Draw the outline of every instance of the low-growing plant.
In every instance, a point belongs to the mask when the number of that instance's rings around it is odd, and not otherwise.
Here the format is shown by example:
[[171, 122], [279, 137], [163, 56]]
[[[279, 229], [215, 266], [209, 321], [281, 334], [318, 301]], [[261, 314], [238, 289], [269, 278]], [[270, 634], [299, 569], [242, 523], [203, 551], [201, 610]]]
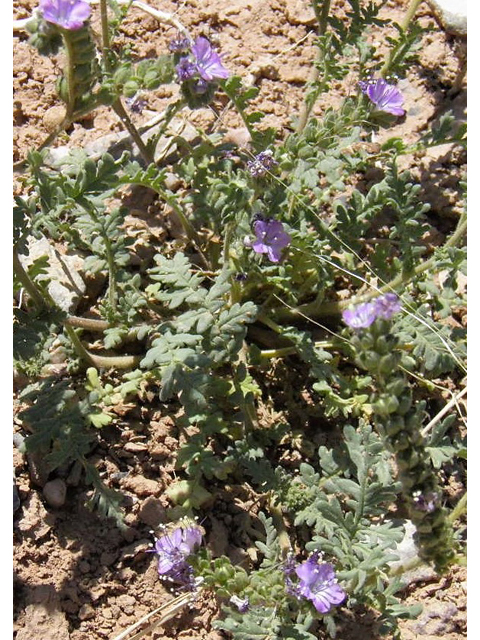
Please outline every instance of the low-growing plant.
[[[101, 478], [89, 455], [106, 425], [116, 423], [115, 405], [122, 401], [147, 406], [156, 398], [176, 415], [176, 428], [186, 436], [176, 456], [179, 480], [169, 487], [172, 523], [184, 516], [208, 521], [212, 496], [224, 484], [246, 487], [257, 496], [258, 507], [243, 520], [250, 525], [237, 539], [256, 538], [244, 567], [225, 556], [217, 557], [202, 542], [204, 530], [191, 519], [172, 525], [156, 539], [159, 576], [186, 591], [212, 590], [223, 604], [224, 617], [215, 624], [236, 639], [315, 639], [321, 626], [334, 638], [341, 609], [373, 608], [385, 633], [398, 634], [397, 619], [417, 615], [419, 607], [406, 607], [399, 596], [404, 568], [392, 570], [408, 519], [413, 522], [419, 562], [428, 562], [440, 573], [463, 559], [463, 502], [453, 510], [445, 498], [439, 473], [445, 465], [465, 458], [465, 441], [452, 415], [431, 421], [447, 378], [462, 386], [465, 373], [465, 329], [444, 320], [467, 303], [457, 278], [466, 271], [466, 212], [444, 242], [432, 248], [426, 240], [432, 224], [425, 193], [402, 166], [402, 158], [439, 144], [465, 145], [465, 132], [449, 113], [412, 145], [393, 137], [373, 146], [374, 133], [408, 117], [408, 102], [389, 74], [402, 77], [413, 62], [423, 28], [414, 22], [415, 1], [389, 44], [389, 56], [382, 59], [369, 38], [388, 23], [378, 15], [384, 2], [348, 0], [342, 20], [331, 11], [330, 0], [312, 0], [318, 22], [317, 53], [302, 109], [287, 132], [262, 127], [263, 114], [250, 106], [259, 91], [235, 75], [207, 38], [193, 36], [175, 17], [135, 1], [42, 0], [27, 26], [31, 44], [43, 55], [65, 52], [57, 90], [65, 112], [56, 130], [21, 165], [24, 194], [15, 198], [14, 223], [15, 295], [23, 294], [14, 314], [14, 366], [35, 379], [19, 396], [25, 407], [18, 417], [31, 433], [24, 441], [26, 451], [43, 451], [51, 471], [66, 463], [80, 462], [93, 489], [91, 503], [122, 525], [122, 495]], [[32, 241], [42, 237], [85, 257], [84, 270], [102, 284], [82, 318], [60, 307], [49, 290], [48, 260], [27, 260]], [[48, 147], [71, 123], [102, 105], [109, 105], [131, 136], [133, 151], [93, 158], [78, 148], [52, 163]], [[132, 261], [135, 237], [129, 232], [125, 194], [136, 188], [150, 189], [182, 233], [152, 246], [151, 257], [140, 267]], [[112, 46], [126, 16], [138, 7], [179, 30], [165, 55], [139, 62]], [[170, 127], [177, 114], [216, 103], [218, 98], [238, 111], [251, 138], [247, 147], [232, 146], [217, 130], [200, 130], [193, 143]], [[179, 83], [180, 93], [165, 112], [158, 132], [139, 132], [128, 114], [147, 92], [167, 83]], [[333, 109], [315, 110], [322, 96], [349, 74], [357, 87]], [[53, 341], [62, 346], [68, 363], [63, 378], [45, 375]], [[101, 42], [94, 37], [89, 17], [98, 9], [101, 20]], [[378, 169], [371, 184], [362, 179], [371, 168]], [[157, 155], [159, 140], [169, 152]], [[461, 182], [457, 198], [466, 196]]]

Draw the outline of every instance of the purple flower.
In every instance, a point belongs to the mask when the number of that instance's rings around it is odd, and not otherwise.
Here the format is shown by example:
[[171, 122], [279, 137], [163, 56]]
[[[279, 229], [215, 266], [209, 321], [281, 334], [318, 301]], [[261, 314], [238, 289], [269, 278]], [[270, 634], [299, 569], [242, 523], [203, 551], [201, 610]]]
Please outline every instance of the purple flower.
[[374, 304], [376, 309], [376, 317], [378, 318], [389, 319], [396, 313], [401, 310], [401, 303], [397, 295], [393, 293], [388, 293], [374, 300]]
[[437, 492], [428, 492], [425, 494], [423, 494], [419, 491], [413, 495], [413, 500], [416, 506], [416, 508], [427, 513], [430, 513], [436, 510], [439, 505], [440, 498]]
[[255, 156], [254, 160], [247, 162], [247, 167], [249, 171], [253, 177], [260, 177], [266, 174], [273, 167], [279, 163], [274, 159], [272, 150], [266, 150], [261, 152]]
[[185, 36], [180, 33], [178, 33], [176, 37], [170, 41], [168, 46], [170, 51], [174, 53], [183, 53], [188, 52], [190, 46], [190, 42], [189, 38]]
[[161, 576], [185, 585], [191, 585], [193, 582], [193, 571], [186, 560], [196, 549], [202, 543], [202, 534], [199, 528], [195, 526], [179, 526], [171, 532], [164, 535], [156, 540], [155, 545], [154, 552], [158, 554], [158, 572]]
[[81, 28], [86, 20], [91, 16], [91, 8], [89, 3], [85, 0], [40, 0], [40, 10], [44, 19], [48, 22], [52, 23], [66, 30], [77, 30]]
[[176, 67], [178, 79], [181, 82], [189, 80], [197, 76], [198, 70], [197, 65], [193, 62], [187, 57], [182, 57]]
[[342, 316], [344, 322], [350, 327], [354, 329], [367, 328], [374, 322], [377, 316], [377, 311], [375, 303], [363, 303], [354, 307], [354, 308], [343, 311]]
[[208, 88], [208, 83], [220, 79], [227, 78], [231, 73], [222, 65], [220, 55], [214, 51], [208, 40], [202, 37], [198, 37], [191, 48], [191, 55], [182, 56], [176, 67], [179, 81], [181, 82], [189, 80], [193, 78], [197, 79], [194, 89], [196, 93], [201, 94], [206, 92]]
[[271, 219], [263, 220], [259, 219], [254, 222], [253, 226], [256, 237], [256, 241], [246, 241], [247, 246], [251, 246], [255, 252], [260, 254], [267, 253], [268, 257], [271, 262], [279, 262], [282, 254], [282, 249], [289, 245], [291, 241], [290, 235], [284, 231], [282, 222]]
[[194, 56], [199, 74], [205, 81], [210, 82], [216, 79], [224, 79], [229, 77], [230, 73], [222, 64], [220, 55], [214, 51], [211, 45], [207, 39], [199, 36], [192, 47], [192, 52]]
[[309, 559], [298, 566], [295, 570], [296, 574], [300, 580], [297, 587], [297, 591], [299, 595], [311, 601], [319, 613], [328, 613], [332, 607], [343, 602], [346, 597], [344, 590], [338, 585], [333, 566], [328, 563], [318, 563], [319, 553], [314, 553]]
[[376, 80], [362, 81], [358, 83], [361, 90], [377, 107], [378, 109], [394, 115], [401, 116], [406, 113], [402, 106], [404, 102], [404, 98], [400, 91], [393, 85], [388, 84], [382, 77]]
[[147, 101], [139, 95], [134, 95], [136, 96], [124, 99], [128, 107], [132, 112], [142, 114], [143, 110], [147, 105]]
[[362, 303], [350, 309], [345, 310], [342, 314], [343, 321], [350, 327], [354, 329], [367, 328], [378, 318], [388, 320], [397, 312], [401, 309], [401, 303], [397, 295], [393, 293], [388, 293], [377, 298], [371, 302]]
[[234, 595], [230, 597], [230, 602], [235, 605], [240, 613], [246, 613], [250, 608], [250, 604], [248, 596], [242, 599], [235, 595]]

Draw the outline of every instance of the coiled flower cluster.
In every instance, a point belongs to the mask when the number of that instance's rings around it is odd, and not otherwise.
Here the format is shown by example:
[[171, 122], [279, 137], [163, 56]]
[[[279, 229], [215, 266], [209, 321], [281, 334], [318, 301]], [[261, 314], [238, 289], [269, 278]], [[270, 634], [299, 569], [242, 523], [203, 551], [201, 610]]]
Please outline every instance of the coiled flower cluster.
[[394, 453], [403, 495], [409, 510], [409, 516], [416, 528], [415, 538], [421, 559], [433, 563], [437, 571], [442, 572], [449, 566], [455, 555], [452, 526], [448, 521], [446, 511], [440, 504], [441, 491], [435, 471], [432, 467], [421, 431], [425, 403], [415, 402], [407, 379], [400, 368], [401, 356], [398, 339], [390, 332], [389, 311], [395, 302], [392, 297], [391, 301], [378, 300], [365, 312], [359, 313], [358, 306], [345, 320], [352, 328], [364, 327], [364, 331], [355, 331], [350, 343], [354, 350], [357, 364], [374, 376], [376, 385], [371, 398], [371, 405], [374, 412], [374, 422], [388, 449]]

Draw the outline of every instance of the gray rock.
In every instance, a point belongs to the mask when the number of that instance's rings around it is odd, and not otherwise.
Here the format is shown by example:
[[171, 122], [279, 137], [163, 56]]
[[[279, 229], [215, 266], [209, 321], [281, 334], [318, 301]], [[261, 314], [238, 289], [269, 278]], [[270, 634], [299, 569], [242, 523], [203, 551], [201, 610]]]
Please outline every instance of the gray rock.
[[428, 3], [435, 17], [447, 33], [457, 36], [467, 38], [467, 0], [427, 0]]
[[400, 575], [402, 581], [406, 586], [416, 582], [427, 581], [435, 577], [435, 572], [433, 568], [425, 564], [419, 560], [418, 549], [414, 541], [415, 527], [410, 520], [404, 520], [405, 533], [404, 537], [395, 550], [400, 559], [388, 563], [393, 573], [404, 567], [404, 571]]
[[[95, 160], [100, 158], [103, 154], [108, 153], [117, 160], [125, 151], [129, 151], [133, 159], [143, 164], [143, 160], [136, 145], [134, 145], [128, 132], [124, 131], [105, 135], [85, 145], [84, 150], [88, 157]], [[168, 135], [161, 136], [157, 143], [155, 151], [155, 162], [164, 163], [177, 151], [177, 145], [172, 143], [172, 138], [180, 136], [193, 145], [201, 139], [196, 128], [192, 124], [181, 118], [174, 118], [168, 128]], [[163, 126], [162, 118], [163, 114], [159, 114], [139, 128], [142, 140], [146, 143], [160, 132]], [[45, 162], [48, 166], [59, 168], [67, 159], [71, 149], [67, 145], [49, 149]]]
[[45, 452], [41, 451], [34, 451], [30, 452], [27, 452], [26, 456], [28, 464], [28, 469], [30, 478], [33, 484], [42, 487], [46, 484], [50, 472], [50, 468], [45, 457]]
[[389, 566], [393, 571], [412, 562], [418, 557], [418, 553], [416, 545], [413, 538], [416, 528], [410, 520], [406, 520], [404, 523], [405, 532], [403, 540], [398, 544], [395, 550], [399, 557], [398, 560], [389, 562]]
[[43, 257], [48, 257], [48, 265], [45, 275], [38, 276], [39, 280], [45, 279], [49, 280], [48, 291], [55, 303], [63, 310], [68, 313], [73, 313], [87, 287], [80, 274], [83, 269], [84, 260], [78, 255], [61, 255], [50, 243], [46, 238], [37, 240], [32, 239], [29, 245], [29, 256], [19, 256], [23, 266], [27, 268], [34, 262]]
[[60, 508], [65, 503], [67, 488], [65, 482], [61, 478], [57, 478], [53, 480], [46, 483], [43, 489], [43, 494], [46, 501], [49, 505], [55, 508]]
[[77, 460], [73, 465], [66, 479], [66, 484], [70, 486], [78, 486], [81, 476], [83, 469], [81, 462]]

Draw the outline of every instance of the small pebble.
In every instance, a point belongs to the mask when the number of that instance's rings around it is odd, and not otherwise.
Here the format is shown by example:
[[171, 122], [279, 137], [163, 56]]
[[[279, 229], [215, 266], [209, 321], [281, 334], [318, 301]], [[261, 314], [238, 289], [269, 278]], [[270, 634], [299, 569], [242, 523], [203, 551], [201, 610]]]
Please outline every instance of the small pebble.
[[46, 483], [43, 489], [43, 495], [47, 503], [54, 508], [58, 508], [64, 505], [66, 497], [67, 488], [65, 483], [62, 479], [58, 478], [53, 480]]

